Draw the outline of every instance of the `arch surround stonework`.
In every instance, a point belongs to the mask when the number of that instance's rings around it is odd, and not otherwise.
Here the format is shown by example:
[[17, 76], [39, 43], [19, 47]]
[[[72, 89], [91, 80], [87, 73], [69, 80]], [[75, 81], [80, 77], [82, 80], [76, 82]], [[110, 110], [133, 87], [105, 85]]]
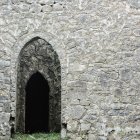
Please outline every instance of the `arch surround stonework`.
[[38, 71], [43, 75], [48, 82], [50, 87], [50, 120], [49, 128], [50, 126], [50, 131], [60, 131], [61, 125], [61, 76], [61, 72], [60, 63], [57, 55], [50, 44], [44, 40], [38, 37], [36, 37], [27, 43], [26, 43], [24, 48], [22, 48], [19, 58], [17, 77], [17, 91], [16, 110], [16, 130], [22, 132], [26, 131], [25, 130], [25, 101], [26, 97], [25, 88], [27, 82], [33, 73], [37, 72]]

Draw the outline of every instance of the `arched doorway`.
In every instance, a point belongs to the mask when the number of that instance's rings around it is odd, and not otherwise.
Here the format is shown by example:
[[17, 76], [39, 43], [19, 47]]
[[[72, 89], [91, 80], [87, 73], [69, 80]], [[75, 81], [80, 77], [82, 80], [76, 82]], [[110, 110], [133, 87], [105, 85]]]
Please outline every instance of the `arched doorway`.
[[[34, 38], [25, 45], [21, 51], [19, 57], [18, 69], [17, 78], [17, 89], [16, 112], [16, 131], [19, 132], [23, 133], [42, 132], [60, 132], [61, 128], [61, 71], [60, 62], [57, 53], [55, 52], [50, 44], [44, 40], [38, 37]], [[42, 91], [38, 95], [38, 90]], [[32, 117], [33, 120], [31, 122], [29, 121]], [[30, 112], [31, 109], [32, 115]], [[44, 91], [42, 90], [44, 87]], [[39, 118], [38, 120], [36, 119]]]
[[26, 95], [25, 112], [25, 131], [26, 133], [43, 132], [49, 132], [49, 91], [50, 91], [48, 83], [44, 77], [38, 72], [37, 72], [33, 74], [28, 81], [25, 89], [26, 91]]

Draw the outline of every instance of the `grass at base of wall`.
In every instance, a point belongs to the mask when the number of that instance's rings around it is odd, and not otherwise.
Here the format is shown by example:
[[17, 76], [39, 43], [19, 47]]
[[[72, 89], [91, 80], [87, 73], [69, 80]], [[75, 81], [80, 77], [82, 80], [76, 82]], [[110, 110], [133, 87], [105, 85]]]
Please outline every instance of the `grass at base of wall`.
[[46, 134], [44, 133], [27, 134], [24, 134], [19, 133], [15, 134], [11, 140], [61, 140], [60, 135], [61, 134], [55, 133]]

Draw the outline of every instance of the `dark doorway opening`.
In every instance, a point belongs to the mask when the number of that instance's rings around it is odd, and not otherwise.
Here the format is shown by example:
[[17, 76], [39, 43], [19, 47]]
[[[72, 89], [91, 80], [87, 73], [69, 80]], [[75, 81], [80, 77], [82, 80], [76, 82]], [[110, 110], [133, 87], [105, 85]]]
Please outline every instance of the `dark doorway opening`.
[[33, 74], [28, 81], [26, 87], [25, 112], [25, 132], [28, 133], [45, 132], [49, 132], [49, 93], [50, 89], [47, 80], [38, 72], [37, 72]]

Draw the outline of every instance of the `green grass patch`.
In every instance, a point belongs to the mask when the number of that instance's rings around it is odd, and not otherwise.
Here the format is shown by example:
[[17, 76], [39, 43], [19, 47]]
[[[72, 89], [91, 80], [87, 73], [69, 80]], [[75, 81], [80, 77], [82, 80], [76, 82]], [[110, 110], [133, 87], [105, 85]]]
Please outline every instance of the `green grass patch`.
[[62, 139], [60, 138], [60, 134], [54, 133], [47, 134], [43, 133], [28, 134], [22, 134], [18, 133], [14, 135], [14, 137], [10, 140], [58, 140]]

